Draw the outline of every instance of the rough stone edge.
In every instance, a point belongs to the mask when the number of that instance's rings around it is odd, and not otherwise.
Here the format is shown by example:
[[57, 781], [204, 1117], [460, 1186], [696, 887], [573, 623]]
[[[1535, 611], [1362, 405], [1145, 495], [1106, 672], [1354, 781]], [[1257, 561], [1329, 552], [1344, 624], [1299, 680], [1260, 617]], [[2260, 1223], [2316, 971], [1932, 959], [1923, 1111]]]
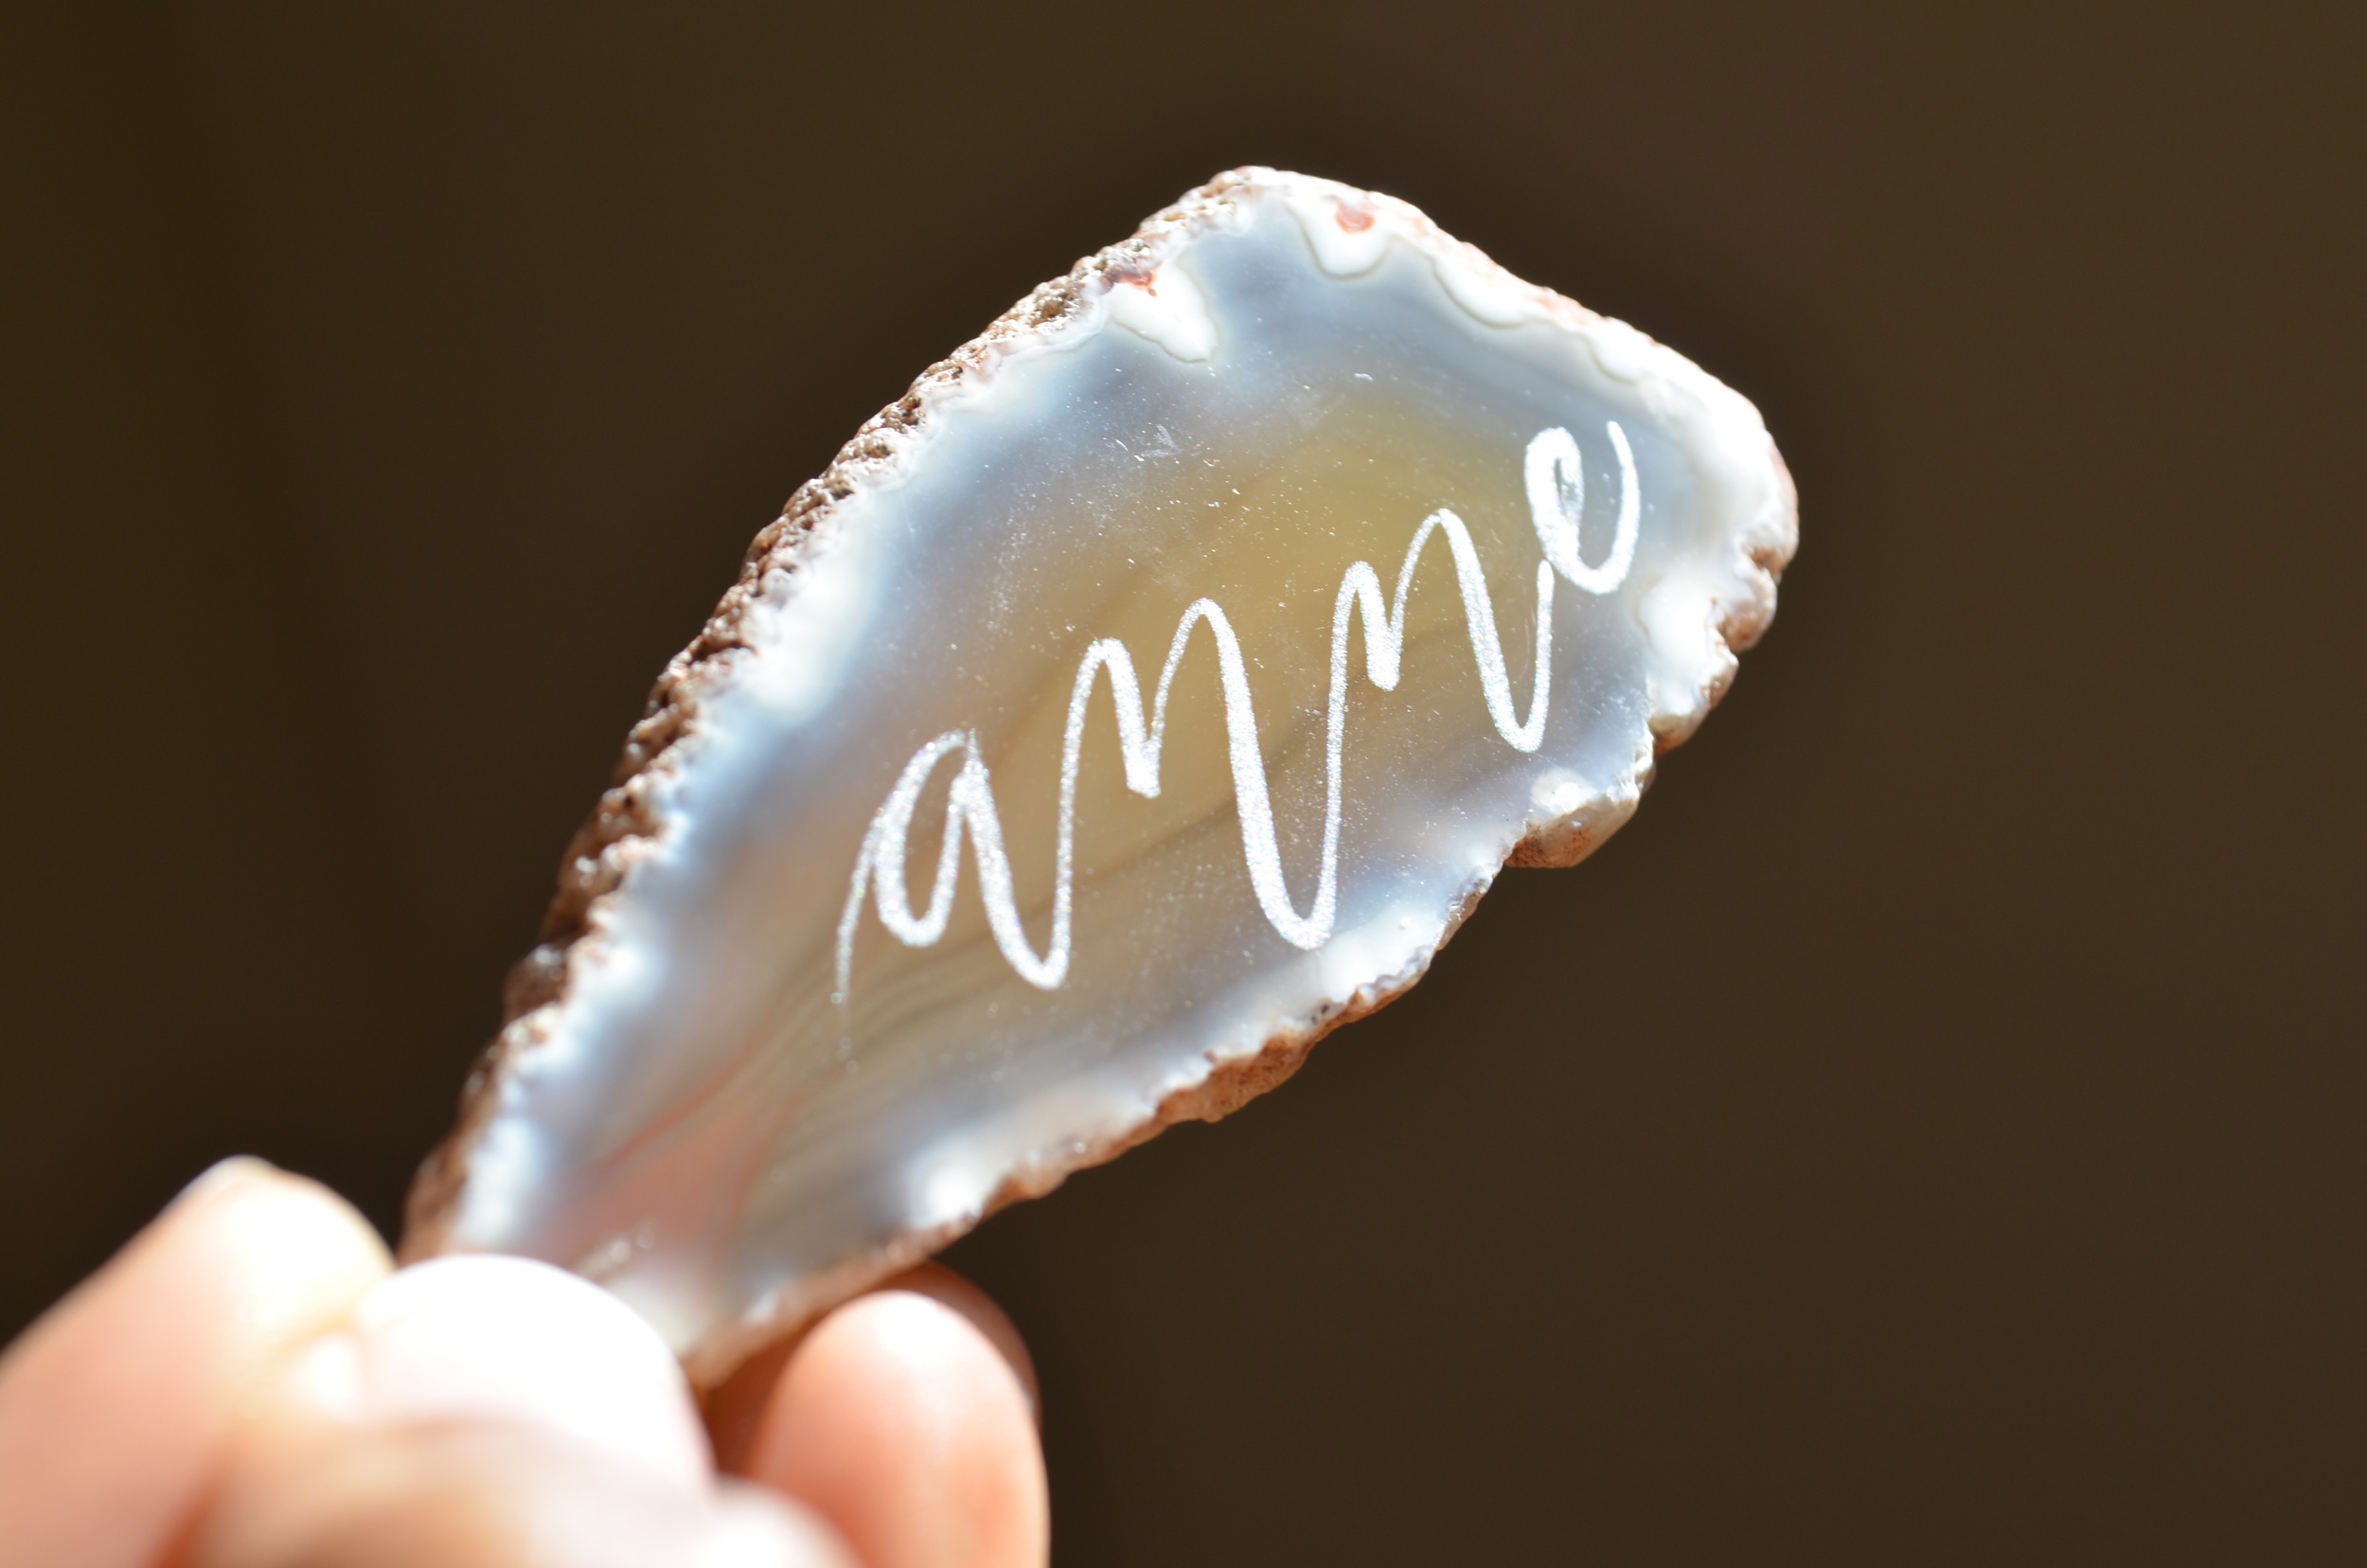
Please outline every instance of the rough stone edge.
[[610, 786], [563, 851], [559, 884], [536, 948], [512, 968], [504, 984], [502, 1028], [472, 1068], [462, 1089], [458, 1124], [424, 1161], [408, 1195], [400, 1256], [407, 1261], [441, 1252], [466, 1174], [468, 1153], [497, 1107], [496, 1084], [508, 1060], [538, 1042], [537, 1015], [567, 997], [570, 951], [592, 931], [602, 905], [621, 889], [633, 864], [651, 849], [667, 827], [660, 796], [698, 730], [707, 696], [728, 683], [733, 666], [750, 648], [747, 624], [774, 576], [796, 571], [805, 542], [868, 476], [893, 464], [922, 427], [927, 397], [988, 370], [1001, 350], [1026, 337], [1055, 333], [1094, 295], [1095, 283], [1138, 276], [1156, 265], [1156, 252], [1219, 217], [1231, 192], [1252, 182], [1249, 171], [1234, 169], [1147, 220], [1129, 240], [1079, 259], [1065, 276], [1039, 285], [973, 339], [921, 373], [899, 399], [864, 422], [822, 472], [794, 490], [779, 517], [755, 535], [739, 575], [695, 639], [667, 663], [626, 742]]
[[[684, 1356], [685, 1370], [703, 1396], [718, 1388], [742, 1363], [781, 1340], [799, 1333], [828, 1310], [930, 1258], [1003, 1209], [1051, 1193], [1072, 1176], [1111, 1161], [1184, 1122], [1217, 1122], [1293, 1077], [1326, 1035], [1380, 1010], [1411, 990], [1477, 906], [1495, 880], [1491, 874], [1466, 887], [1435, 945], [1403, 972], [1369, 983], [1347, 999], [1328, 1002], [1308, 1019], [1266, 1040], [1255, 1051], [1235, 1056], [1206, 1055], [1207, 1070], [1200, 1079], [1166, 1093], [1147, 1118], [1126, 1130], [1023, 1165], [1006, 1175], [974, 1216], [898, 1237], [887, 1244], [805, 1280], [793, 1297], [775, 1297], [759, 1312], [716, 1330]], [[1522, 859], [1536, 836], [1522, 840], [1505, 859], [1505, 865], [1575, 865], [1632, 813], [1632, 803], [1609, 826], [1557, 846], [1560, 859]]]
[[[1582, 329], [1604, 318], [1565, 296], [1518, 277], [1405, 202], [1327, 181], [1250, 165], [1225, 172], [1144, 222], [1130, 238], [1081, 258], [1062, 276], [1038, 286], [970, 342], [921, 373], [902, 397], [863, 424], [824, 472], [793, 491], [781, 515], [753, 539], [739, 577], [696, 638], [667, 664], [628, 739], [610, 786], [567, 847], [538, 946], [512, 969], [504, 985], [504, 1025], [463, 1083], [457, 1125], [424, 1160], [408, 1194], [400, 1256], [409, 1262], [444, 1251], [474, 1143], [498, 1109], [498, 1084], [508, 1061], [542, 1041], [541, 1018], [568, 995], [571, 954], [667, 828], [661, 797], [698, 731], [706, 696], [722, 688], [750, 645], [747, 623], [775, 576], [795, 572], [805, 543], [870, 475], [896, 462], [924, 426], [928, 398], [990, 370], [999, 355], [1031, 337], [1055, 335], [1112, 285], [1140, 280], [1160, 265], [1169, 248], [1222, 219], [1237, 193], [1258, 188], [1327, 192], [1386, 213], [1439, 256], [1458, 254], [1488, 280], [1507, 285], [1549, 314]], [[1004, 1207], [1052, 1191], [1071, 1175], [1109, 1161], [1183, 1121], [1217, 1121], [1292, 1077], [1324, 1036], [1389, 1004], [1415, 985], [1493, 882], [1492, 874], [1469, 886], [1434, 947], [1404, 972], [1365, 985], [1241, 1056], [1209, 1056], [1206, 1076], [1167, 1094], [1139, 1125], [1026, 1164], [1007, 1175], [975, 1216], [904, 1237], [807, 1281], [792, 1298], [775, 1298], [752, 1316], [715, 1330], [684, 1356], [696, 1384], [710, 1390], [753, 1352], [799, 1330], [825, 1310], [941, 1250]], [[1715, 629], [1728, 654], [1685, 722], [1652, 716], [1657, 753], [1682, 743], [1730, 687], [1737, 654], [1755, 644], [1774, 615], [1777, 580], [1797, 546], [1796, 490], [1771, 437], [1768, 450], [1780, 498], [1735, 536], [1743, 601], [1715, 604]], [[1645, 763], [1623, 799], [1525, 836], [1505, 852], [1505, 866], [1574, 866], [1627, 821], [1652, 776]], [[1737, 398], [1681, 353], [1649, 344], [1679, 381], [1690, 375]]]

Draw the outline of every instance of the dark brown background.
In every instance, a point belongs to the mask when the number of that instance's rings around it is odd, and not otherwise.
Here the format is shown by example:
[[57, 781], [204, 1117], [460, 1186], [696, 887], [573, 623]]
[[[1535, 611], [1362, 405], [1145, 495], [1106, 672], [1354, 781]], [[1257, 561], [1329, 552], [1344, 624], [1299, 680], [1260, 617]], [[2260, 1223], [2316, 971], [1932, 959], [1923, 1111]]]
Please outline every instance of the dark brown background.
[[881, 8], [867, 27], [755, 7], [682, 15], [418, 4], [21, 15], [0, 41], [0, 655], [7, 684], [0, 1019], [0, 1329], [25, 1322], [212, 1158], [248, 1149], [331, 1181], [387, 1224], [537, 922], [556, 862], [664, 657], [694, 631], [753, 532], [867, 413], [1035, 282], [1221, 167], [1266, 160], [1401, 193], [1511, 265], [1670, 341], [1758, 401], [1801, 482], [1806, 543], [1772, 634], [1628, 833], [1578, 872], [1510, 874], [1414, 997], [1325, 1046], [1302, 1078], [1219, 1129], [1188, 1129], [991, 1224], [955, 1256], [1007, 1301], [1041, 1357], [1061, 1563], [2321, 1561], [2361, 1547], [2363, 1078], [2360, 1023], [2361, 29], [2302, 12], [1982, 11], [1908, 26], [1845, 10], [1095, 8], [1024, 18]]

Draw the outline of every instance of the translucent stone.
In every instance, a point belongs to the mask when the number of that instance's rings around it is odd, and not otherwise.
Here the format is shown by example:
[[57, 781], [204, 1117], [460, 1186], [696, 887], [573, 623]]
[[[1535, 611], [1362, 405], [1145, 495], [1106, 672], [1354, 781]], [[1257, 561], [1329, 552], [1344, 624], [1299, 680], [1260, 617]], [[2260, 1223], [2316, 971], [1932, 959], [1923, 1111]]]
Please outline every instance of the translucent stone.
[[1661, 749], [1690, 733], [1766, 620], [1795, 535], [1791, 485], [1753, 407], [1672, 350], [1504, 273], [1399, 202], [1304, 177], [1254, 169], [1225, 176], [1032, 295], [872, 423], [764, 535], [704, 636], [667, 669], [613, 790], [572, 850], [548, 942], [519, 970], [507, 1026], [472, 1084], [460, 1130], [421, 1173], [406, 1250], [521, 1252], [604, 1280], [711, 1378], [758, 1342], [1177, 1119], [1216, 1116], [1289, 1074], [1317, 1036], [1411, 985], [1504, 863], [1571, 864], [1628, 818]]

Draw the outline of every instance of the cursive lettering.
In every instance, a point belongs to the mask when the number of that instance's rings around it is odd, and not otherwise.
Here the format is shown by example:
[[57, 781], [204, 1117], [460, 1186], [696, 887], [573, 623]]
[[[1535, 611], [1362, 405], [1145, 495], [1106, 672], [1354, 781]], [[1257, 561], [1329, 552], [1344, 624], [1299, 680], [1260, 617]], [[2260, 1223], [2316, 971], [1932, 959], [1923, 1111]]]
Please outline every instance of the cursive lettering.
[[[971, 846], [989, 929], [1004, 956], [1024, 980], [1047, 990], [1064, 983], [1072, 953], [1076, 801], [1086, 720], [1095, 686], [1105, 672], [1111, 686], [1127, 788], [1146, 799], [1159, 796], [1165, 732], [1173, 681], [1195, 631], [1205, 623], [1215, 643], [1244, 857], [1259, 907], [1278, 934], [1302, 950], [1319, 949], [1331, 935], [1337, 910], [1344, 733], [1353, 621], [1362, 619], [1366, 679], [1385, 692], [1398, 684], [1408, 595], [1427, 543], [1443, 535], [1454, 566], [1486, 704], [1497, 734], [1517, 752], [1534, 752], [1542, 742], [1550, 688], [1553, 601], [1557, 575], [1589, 594], [1609, 595], [1626, 579], [1632, 562], [1641, 513], [1633, 454], [1620, 425], [1607, 423], [1622, 484], [1612, 546], [1599, 565], [1588, 566], [1578, 549], [1585, 487], [1579, 451], [1568, 430], [1548, 427], [1530, 442], [1524, 457], [1524, 488], [1542, 554], [1536, 576], [1536, 651], [1526, 715], [1518, 713], [1482, 565], [1468, 526], [1444, 508], [1424, 518], [1407, 550], [1385, 613], [1379, 576], [1359, 560], [1344, 573], [1334, 602], [1326, 739], [1326, 818], [1317, 884], [1310, 909], [1300, 915], [1285, 882], [1245, 660], [1221, 606], [1203, 597], [1184, 612], [1148, 711], [1130, 652], [1114, 637], [1093, 642], [1077, 671], [1067, 714], [1060, 777], [1051, 935], [1041, 954], [1032, 946], [1019, 912], [990, 776], [973, 730], [942, 733], [915, 753], [871, 821], [860, 849], [837, 934], [834, 1001], [845, 1004], [862, 907], [869, 894], [883, 926], [906, 946], [928, 947], [942, 937], [951, 918], [964, 841]], [[907, 838], [919, 797], [942, 761], [960, 758], [947, 796], [944, 830], [927, 903], [916, 913], [906, 879]]]

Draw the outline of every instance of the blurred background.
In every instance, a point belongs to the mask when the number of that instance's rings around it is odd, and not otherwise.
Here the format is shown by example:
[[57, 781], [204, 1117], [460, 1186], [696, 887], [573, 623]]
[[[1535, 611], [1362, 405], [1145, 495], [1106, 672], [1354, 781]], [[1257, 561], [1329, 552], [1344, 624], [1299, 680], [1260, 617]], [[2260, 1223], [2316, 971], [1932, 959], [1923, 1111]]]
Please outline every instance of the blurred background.
[[1301, 1078], [1222, 1126], [1187, 1128], [989, 1223], [952, 1256], [1008, 1304], [1041, 1362], [1060, 1564], [2359, 1560], [2367, 1416], [2360, 689], [2362, 12], [2013, 8], [1181, 6], [1044, 9], [414, 5], [12, 8], [0, 37], [0, 1331], [25, 1324], [214, 1158], [249, 1149], [336, 1185], [389, 1227], [538, 923], [563, 842], [596, 797], [650, 681], [732, 578], [745, 542], [866, 416], [1026, 290], [1223, 167], [1268, 161], [1406, 196], [1510, 266], [1671, 343], [1757, 401], [1800, 481], [1805, 543], [1771, 634], [1626, 833], [1576, 872], [1509, 874], [1412, 997], [1325, 1044]]

